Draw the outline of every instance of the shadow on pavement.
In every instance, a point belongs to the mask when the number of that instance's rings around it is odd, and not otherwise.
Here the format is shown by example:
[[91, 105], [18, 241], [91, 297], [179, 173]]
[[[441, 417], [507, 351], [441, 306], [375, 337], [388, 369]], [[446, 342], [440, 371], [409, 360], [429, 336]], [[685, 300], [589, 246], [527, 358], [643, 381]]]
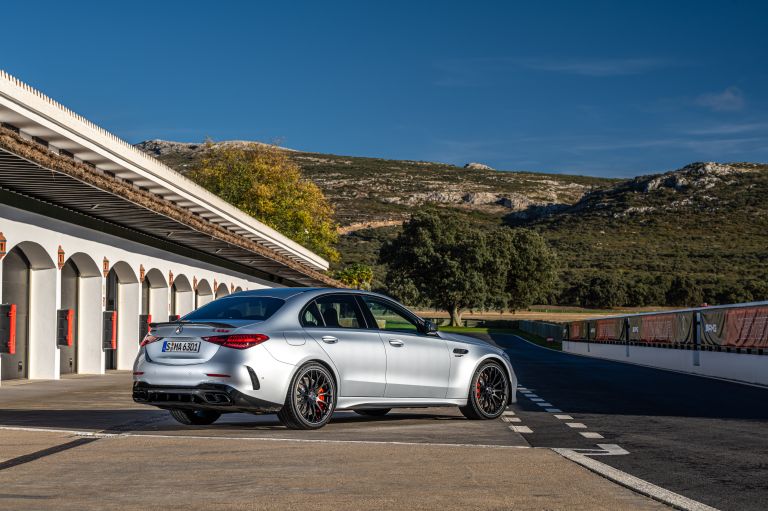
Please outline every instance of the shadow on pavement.
[[[66, 429], [113, 432], [130, 431], [159, 431], [188, 430], [189, 428], [176, 423], [165, 410], [156, 409], [78, 410], [54, 409], [0, 409], [0, 426], [11, 426], [35, 428]], [[382, 417], [368, 417], [349, 412], [336, 412], [330, 425], [353, 425], [367, 423], [388, 424], [408, 421], [428, 424], [434, 421], [467, 421], [463, 416], [443, 413], [432, 413], [426, 412], [394, 412]], [[279, 422], [275, 414], [256, 415], [238, 413], [223, 415], [220, 421], [209, 427], [218, 430], [287, 430]]]

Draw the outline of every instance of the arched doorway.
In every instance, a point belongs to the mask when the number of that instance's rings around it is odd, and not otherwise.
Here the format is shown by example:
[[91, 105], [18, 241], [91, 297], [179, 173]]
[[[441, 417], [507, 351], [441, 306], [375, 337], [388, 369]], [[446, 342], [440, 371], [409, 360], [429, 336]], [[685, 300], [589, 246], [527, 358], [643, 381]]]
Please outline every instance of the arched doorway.
[[152, 269], [146, 273], [142, 282], [141, 303], [141, 310], [140, 314], [150, 316], [152, 322], [163, 322], [168, 320], [169, 311], [168, 296], [168, 285], [162, 273], [157, 269]]
[[229, 289], [226, 284], [223, 283], [218, 285], [215, 295], [216, 299], [226, 296], [228, 296], [230, 293]]
[[104, 369], [128, 369], [132, 367], [133, 359], [138, 351], [138, 345], [140, 341], [137, 321], [139, 310], [138, 296], [139, 284], [137, 276], [128, 263], [121, 261], [112, 266], [107, 276], [106, 281], [105, 309], [106, 313], [115, 313], [117, 321], [116, 335], [117, 349], [104, 349]]
[[197, 283], [197, 287], [195, 291], [195, 307], [196, 309], [210, 302], [214, 299], [213, 291], [211, 285], [207, 280], [203, 279]]
[[171, 288], [170, 301], [170, 313], [174, 316], [182, 316], [192, 311], [195, 307], [194, 303], [195, 299], [191, 284], [187, 277], [183, 275], [179, 275], [174, 278]]
[[[56, 335], [55, 326], [56, 302], [55, 297], [56, 279], [54, 262], [41, 246], [32, 242], [22, 242], [9, 251], [2, 260], [3, 271], [2, 278], [2, 300], [4, 304], [16, 304], [16, 347], [15, 354], [1, 354], [0, 378], [4, 380], [23, 378], [55, 378], [55, 346], [51, 341]], [[34, 359], [30, 358], [30, 353], [34, 353]]]
[[61, 270], [60, 309], [73, 311], [74, 320], [72, 346], [59, 346], [60, 374], [68, 374], [78, 372], [94, 373], [100, 370], [100, 330], [97, 326], [101, 324], [101, 279], [102, 275], [98, 266], [89, 256], [83, 253], [76, 253], [67, 259]]
[[241, 292], [243, 291], [242, 287], [239, 286], [235, 288], [235, 292], [238, 293], [236, 292]]

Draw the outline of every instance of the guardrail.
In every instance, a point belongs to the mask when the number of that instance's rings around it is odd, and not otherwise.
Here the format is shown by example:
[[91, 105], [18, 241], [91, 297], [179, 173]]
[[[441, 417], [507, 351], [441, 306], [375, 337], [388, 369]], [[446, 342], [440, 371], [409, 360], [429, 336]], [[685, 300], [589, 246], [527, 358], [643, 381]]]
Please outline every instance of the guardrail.
[[556, 323], [551, 323], [540, 321], [520, 320], [518, 323], [518, 328], [523, 331], [540, 337], [558, 342], [562, 341], [566, 333], [566, 329], [564, 325]]
[[768, 302], [753, 303], [694, 308], [675, 311], [619, 316], [567, 323], [563, 333], [563, 339], [574, 342], [581, 342], [636, 345], [670, 349], [680, 349], [763, 355], [768, 355]]
[[768, 386], [768, 344], [768, 302], [749, 303], [600, 318], [563, 324], [536, 327], [554, 332], [558, 326], [561, 330], [563, 352], [682, 372]]

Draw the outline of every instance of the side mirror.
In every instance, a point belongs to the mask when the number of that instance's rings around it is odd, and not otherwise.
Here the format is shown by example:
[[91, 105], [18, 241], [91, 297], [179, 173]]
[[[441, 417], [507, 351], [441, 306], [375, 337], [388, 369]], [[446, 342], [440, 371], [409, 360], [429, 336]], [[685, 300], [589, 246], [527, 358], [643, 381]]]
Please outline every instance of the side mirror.
[[437, 324], [431, 321], [425, 319], [423, 327], [425, 335], [433, 335], [437, 333], [438, 332], [438, 328]]

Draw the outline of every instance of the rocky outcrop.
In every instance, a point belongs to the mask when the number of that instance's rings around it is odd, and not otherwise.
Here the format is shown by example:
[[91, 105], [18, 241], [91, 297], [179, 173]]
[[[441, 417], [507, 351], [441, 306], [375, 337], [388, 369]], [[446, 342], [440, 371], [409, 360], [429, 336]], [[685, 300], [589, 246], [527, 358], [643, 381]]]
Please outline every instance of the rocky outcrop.
[[491, 167], [485, 164], [480, 163], [476, 162], [471, 162], [464, 165], [464, 168], [468, 169], [479, 170], [496, 170]]

